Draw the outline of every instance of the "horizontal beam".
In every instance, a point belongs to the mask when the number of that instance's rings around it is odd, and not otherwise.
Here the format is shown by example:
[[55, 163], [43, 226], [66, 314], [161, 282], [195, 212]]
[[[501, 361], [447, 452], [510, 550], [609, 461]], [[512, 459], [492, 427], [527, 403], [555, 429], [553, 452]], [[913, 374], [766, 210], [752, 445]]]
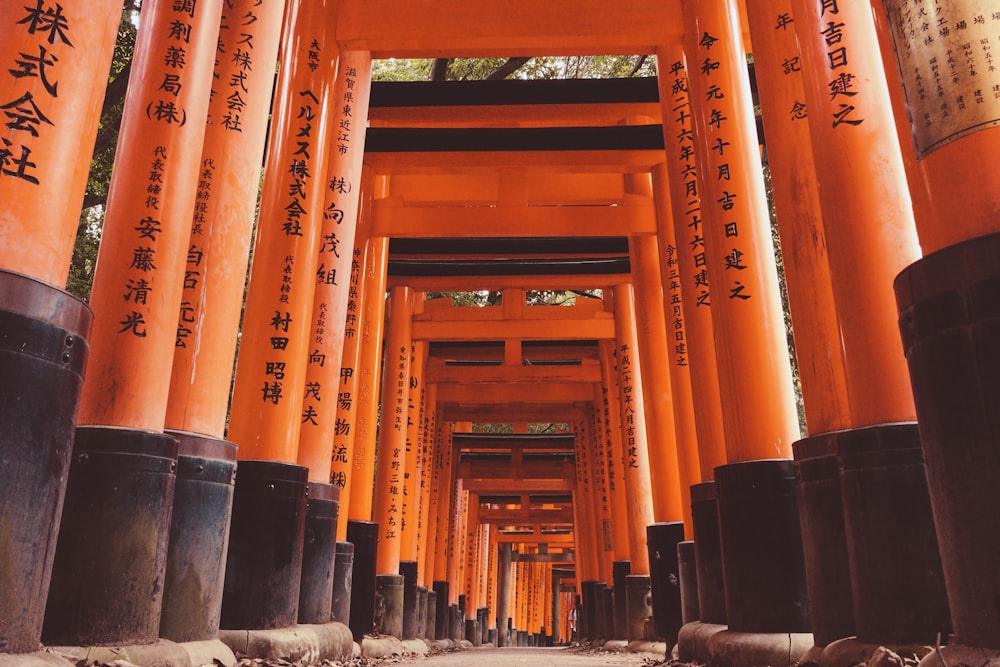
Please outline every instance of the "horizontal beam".
[[679, 0], [629, 0], [610, 9], [606, 3], [575, 0], [478, 0], [473, 3], [462, 0], [409, 1], [391, 0], [342, 0], [336, 22], [337, 40], [342, 50], [368, 50], [375, 58], [398, 57], [462, 57], [560, 55], [653, 54], [657, 46], [675, 44], [680, 40], [683, 23]]
[[465, 238], [472, 237], [554, 237], [579, 235], [597, 237], [655, 234], [656, 230], [655, 212], [652, 199], [646, 198], [621, 206], [515, 206], [445, 207], [401, 206], [376, 203], [372, 210], [372, 235], [392, 238], [439, 237]]
[[431, 360], [428, 364], [425, 373], [425, 382], [444, 384], [508, 383], [513, 382], [544, 382], [570, 383], [577, 382], [592, 383], [601, 381], [601, 370], [599, 362], [595, 360], [581, 360], [581, 365], [458, 366], [448, 366], [441, 360]]
[[459, 464], [457, 473], [457, 477], [461, 479], [476, 479], [483, 480], [512, 478], [519, 481], [509, 487], [510, 491], [526, 493], [534, 489], [535, 480], [570, 480], [575, 479], [576, 469], [573, 463], [556, 463], [533, 461], [520, 464], [512, 463], [500, 463], [493, 461], [467, 461]]
[[615, 322], [610, 317], [599, 319], [463, 321], [423, 321], [415, 320], [412, 324], [412, 340], [418, 340], [458, 342], [459, 341], [488, 341], [514, 339], [538, 341], [553, 340], [599, 340], [615, 338]]
[[[598, 347], [596, 343], [590, 344], [585, 343], [570, 345], [563, 345], [557, 342], [538, 345], [521, 345], [521, 358], [531, 361], [552, 360], [592, 360], [598, 358]], [[429, 358], [433, 360], [467, 360], [491, 360], [504, 361], [504, 345], [501, 341], [494, 344], [469, 345], [442, 342], [430, 344]]]
[[453, 448], [458, 449], [498, 449], [502, 450], [521, 449], [565, 450], [572, 451], [575, 445], [575, 438], [573, 434], [534, 434], [530, 433], [488, 434], [483, 433], [463, 434], [455, 433], [452, 438]]
[[478, 516], [480, 523], [501, 524], [514, 524], [525, 525], [529, 524], [540, 525], [573, 524], [573, 508], [559, 509], [494, 509], [480, 508]]
[[365, 153], [373, 153], [482, 152], [486, 151], [499, 153], [516, 152], [534, 153], [566, 151], [574, 152], [619, 151], [664, 151], [663, 126], [659, 124], [577, 127], [498, 128], [494, 127], [438, 128], [373, 128], [368, 130], [365, 142]]
[[[553, 545], [574, 545], [575, 541], [574, 537], [572, 533], [555, 534], [521, 533], [511, 533], [497, 532], [496, 539], [498, 543], [509, 543], [529, 545], [540, 545], [544, 544]], [[495, 537], [491, 535], [491, 541]]]
[[541, 553], [533, 553], [529, 554], [521, 553], [513, 554], [513, 562], [530, 562], [537, 563], [541, 562], [566, 564], [575, 562], [575, 553], [571, 550], [563, 552]]
[[523, 494], [561, 492], [572, 492], [575, 488], [575, 480], [569, 479], [535, 479], [521, 480], [513, 478], [498, 478], [488, 479], [468, 478], [462, 480], [462, 488], [472, 493], [477, 493], [483, 495], [495, 494], [515, 490]]
[[[583, 403], [594, 396], [593, 386], [589, 384], [571, 383], [555, 383], [544, 385], [531, 382], [525, 383], [491, 384], [446, 384], [438, 385], [437, 400], [442, 403], [460, 403], [482, 405], [497, 404], [510, 407], [509, 414], [516, 414], [518, 405]], [[485, 423], [480, 419], [476, 419], [476, 423]], [[506, 422], [515, 421], [507, 418]]]
[[439, 403], [441, 420], [453, 422], [498, 423], [524, 422], [529, 423], [566, 423], [591, 418], [593, 413], [593, 403], [581, 403], [575, 405], [571, 403], [539, 404], [516, 403], [510, 404], [493, 404], [466, 402], [452, 402], [450, 403]]
[[489, 126], [512, 127], [568, 127], [612, 125], [630, 117], [644, 117], [650, 122], [660, 122], [662, 110], [658, 102], [615, 103], [572, 104], [501, 105], [369, 108], [370, 127], [478, 127]]
[[581, 275], [542, 276], [388, 276], [387, 287], [400, 286], [407, 286], [417, 291], [430, 292], [445, 291], [496, 290], [510, 288], [552, 290], [577, 289], [581, 290], [604, 289], [620, 284], [633, 282], [630, 274]]
[[[408, 205], [418, 204], [439, 206], [456, 205], [483, 206], [500, 203], [502, 190], [506, 197], [506, 190], [516, 186], [526, 205], [605, 205], [622, 203], [625, 198], [624, 179], [622, 173], [568, 173], [531, 171], [530, 178], [526, 167], [518, 170], [496, 170], [451, 174], [399, 174], [392, 177], [391, 187], [392, 197]], [[390, 245], [390, 253], [395, 255], [395, 249]], [[573, 239], [567, 239], [569, 245]]]
[[372, 168], [376, 175], [419, 174], [448, 174], [482, 172], [492, 172], [499, 168], [521, 168], [530, 167], [533, 172], [576, 173], [648, 173], [657, 165], [665, 162], [665, 152], [661, 149], [637, 150], [485, 151], [372, 152], [364, 154], [364, 164]]

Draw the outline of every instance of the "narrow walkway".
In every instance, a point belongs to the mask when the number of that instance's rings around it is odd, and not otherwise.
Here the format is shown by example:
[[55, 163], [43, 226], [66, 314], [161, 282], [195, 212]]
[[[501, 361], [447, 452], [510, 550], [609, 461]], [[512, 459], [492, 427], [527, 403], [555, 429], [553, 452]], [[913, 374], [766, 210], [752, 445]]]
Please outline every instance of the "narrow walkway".
[[513, 665], [531, 667], [592, 667], [600, 665], [648, 665], [658, 664], [650, 659], [649, 654], [636, 654], [594, 651], [578, 648], [556, 647], [514, 647], [510, 648], [476, 648], [424, 657], [407, 658], [400, 660], [398, 664], [419, 664], [424, 667], [452, 667], [472, 665], [476, 667], [508, 667]]

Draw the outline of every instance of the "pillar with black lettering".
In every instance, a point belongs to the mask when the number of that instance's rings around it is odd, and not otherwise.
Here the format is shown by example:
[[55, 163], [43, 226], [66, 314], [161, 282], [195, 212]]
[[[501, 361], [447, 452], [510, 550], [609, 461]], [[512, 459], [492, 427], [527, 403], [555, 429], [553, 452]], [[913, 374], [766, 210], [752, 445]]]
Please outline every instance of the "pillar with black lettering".
[[370, 86], [370, 57], [367, 52], [349, 51], [340, 54], [330, 110], [332, 116], [330, 132], [332, 144], [326, 170], [325, 191], [312, 312], [311, 337], [307, 345], [308, 354], [301, 420], [298, 463], [309, 468], [311, 480], [331, 482], [332, 458], [337, 455], [334, 442], [337, 428], [338, 402], [334, 400], [341, 381], [343, 352], [348, 331], [356, 335], [358, 312], [349, 313], [352, 268], [361, 189], [361, 170]]
[[727, 459], [729, 463], [759, 459], [791, 457], [791, 444], [798, 436], [798, 425], [779, 289], [741, 29], [733, 0], [683, 3], [685, 26], [685, 52], [697, 164], [702, 227], [700, 234], [712, 283], [712, 308]]
[[292, 3], [286, 11], [278, 86], [267, 154], [254, 258], [248, 287], [229, 426], [229, 438], [240, 446], [240, 459], [260, 459], [296, 463], [304, 399], [305, 375], [309, 357], [310, 327], [327, 184], [326, 173], [327, 156], [330, 149], [331, 97], [338, 52], [328, 17], [331, 2]]

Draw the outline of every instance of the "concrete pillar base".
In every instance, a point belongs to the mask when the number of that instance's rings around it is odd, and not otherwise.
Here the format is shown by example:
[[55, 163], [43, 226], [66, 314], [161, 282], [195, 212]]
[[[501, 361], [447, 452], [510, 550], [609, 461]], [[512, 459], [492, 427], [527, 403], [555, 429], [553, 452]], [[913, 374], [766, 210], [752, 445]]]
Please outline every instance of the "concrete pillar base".
[[772, 667], [787, 667], [796, 664], [799, 660], [814, 644], [812, 633], [748, 633], [726, 630], [713, 634], [707, 641], [709, 659], [707, 664], [729, 667], [755, 667], [759, 665], [768, 665]]
[[710, 637], [727, 629], [728, 626], [720, 624], [704, 623], [697, 621], [683, 625], [678, 634], [678, 659], [682, 662], [694, 662], [700, 664], [707, 664], [709, 659], [707, 644]]
[[[957, 665], [975, 665], [979, 667], [1000, 667], [1000, 650], [957, 645], [940, 648], [927, 654], [920, 662], [918, 667], [945, 667]], [[3, 667], [2, 658], [0, 658], [0, 667]]]
[[[650, 579], [649, 575], [635, 575], [630, 574], [626, 578], [627, 635], [625, 638], [629, 640], [643, 640], [652, 639], [652, 613]], [[649, 634], [647, 634], [647, 625], [649, 625]]]
[[625, 652], [630, 653], [646, 654], [662, 660], [666, 655], [667, 643], [660, 641], [636, 640], [628, 643]]
[[10, 654], [0, 653], [0, 667], [74, 667], [76, 661], [53, 653], [42, 651], [23, 654]]
[[349, 659], [353, 654], [353, 637], [349, 628], [342, 623], [334, 622], [325, 624], [309, 625], [298, 625], [290, 628], [273, 630], [221, 630], [218, 638], [235, 653], [250, 659], [281, 660], [292, 662], [315, 663], [326, 660], [339, 661]]
[[613, 639], [605, 642], [603, 646], [604, 650], [618, 652], [626, 650], [629, 644], [626, 640]]
[[424, 656], [428, 655], [429, 651], [428, 644], [423, 640], [418, 638], [414, 639], [403, 640], [402, 643], [404, 655], [411, 655]]
[[[903, 659], [920, 659], [929, 654], [933, 651], [933, 647], [924, 645], [907, 645], [885, 646], [873, 643], [864, 642], [855, 637], [851, 637], [833, 642], [824, 649], [819, 661], [820, 667], [850, 667], [858, 664], [875, 666], [876, 665], [903, 664], [902, 660], [896, 661], [888, 659], [894, 654]], [[948, 661], [949, 665], [962, 664]], [[981, 663], [965, 663], [971, 665], [975, 664], [979, 667]]]
[[381, 659], [390, 657], [403, 655], [404, 649], [402, 641], [396, 637], [388, 636], [365, 636], [361, 643], [361, 655], [366, 658]]
[[[46, 647], [54, 654], [78, 664], [83, 660], [88, 664], [111, 664], [117, 661], [122, 661], [140, 667], [196, 667], [191, 658], [181, 644], [161, 639], [154, 643], [138, 645], [110, 646], [99, 647], [93, 646], [68, 646]], [[235, 664], [235, 657], [233, 657], [230, 664]], [[37, 653], [33, 656], [45, 655]], [[1, 658], [0, 664], [5, 664]]]

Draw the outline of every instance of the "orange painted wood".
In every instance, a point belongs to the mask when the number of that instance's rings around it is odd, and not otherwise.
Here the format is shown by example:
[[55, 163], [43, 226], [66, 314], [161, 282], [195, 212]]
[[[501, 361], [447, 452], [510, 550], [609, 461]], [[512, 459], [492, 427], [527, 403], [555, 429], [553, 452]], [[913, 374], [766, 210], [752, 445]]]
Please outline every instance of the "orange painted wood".
[[792, 16], [792, 0], [781, 0], [766, 6], [755, 6], [749, 14], [749, 27], [754, 39], [754, 53], [759, 93], [765, 130], [785, 275], [808, 432], [812, 434], [848, 428], [850, 417], [839, 325], [832, 287], [817, 180], [803, 176], [816, 173], [808, 121], [790, 111], [805, 100], [799, 52], [793, 25], [782, 26], [781, 16]]
[[219, 33], [214, 75], [220, 89], [211, 98], [198, 175], [196, 196], [190, 230], [165, 424], [170, 429], [199, 433], [218, 438], [224, 438], [251, 239], [274, 80], [272, 69], [277, 59], [283, 4], [275, 1], [259, 5], [255, 0], [240, 0], [224, 7]]
[[601, 3], [560, 1], [541, 4], [527, 0], [485, 0], [473, 6], [459, 0], [443, 0], [431, 4], [385, 0], [350, 0], [342, 3], [337, 23], [339, 39], [349, 48], [366, 48], [376, 57], [434, 57], [531, 56], [540, 54], [565, 55], [617, 53], [650, 53], [655, 45], [678, 35], [681, 28], [676, 2], [632, 1], [610, 13]]
[[362, 315], [360, 332], [362, 344], [357, 370], [358, 375], [356, 431], [351, 461], [352, 469], [352, 480], [349, 518], [367, 521], [372, 520], [373, 493], [375, 472], [375, 448], [377, 431], [382, 357], [382, 333], [384, 325], [385, 280], [388, 257], [388, 240], [384, 238], [371, 238], [369, 242], [362, 280]]
[[405, 496], [404, 492], [407, 461], [407, 407], [410, 387], [411, 349], [410, 327], [413, 295], [407, 287], [392, 289], [386, 305], [385, 355], [381, 380], [382, 393], [376, 462], [373, 520], [379, 524], [379, 545], [376, 571], [383, 574], [397, 574], [401, 555]]
[[[683, 515], [678, 456], [678, 446], [674, 421], [672, 388], [670, 381], [670, 363], [662, 288], [660, 276], [658, 243], [655, 237], [632, 237], [629, 241], [636, 304], [635, 317], [643, 386], [643, 399], [651, 482], [656, 491], [653, 495], [654, 521], [660, 522], [682, 520]], [[643, 187], [650, 189], [648, 178]]]
[[[203, 142], [222, 3], [218, 0], [202, 2], [189, 10], [170, 3], [153, 3], [143, 7], [132, 66], [132, 78], [126, 99], [90, 305], [95, 313], [87, 375], [80, 406], [79, 422], [160, 431], [164, 425], [183, 280]], [[63, 54], [67, 66], [73, 56]], [[21, 112], [7, 110], [8, 118]], [[175, 32], [177, 22], [186, 28]], [[175, 56], [182, 52], [183, 65]], [[86, 36], [73, 37], [82, 43]]]
[[265, 170], [257, 236], [246, 301], [230, 419], [229, 439], [238, 444], [240, 459], [263, 459], [294, 463], [297, 459], [300, 428], [303, 420], [303, 391], [309, 351], [310, 327], [324, 199], [326, 158], [329, 147], [329, 107], [334, 81], [337, 50], [329, 25], [322, 18], [333, 5], [323, 0], [286, 7], [280, 71]]
[[614, 303], [617, 332], [617, 358], [624, 457], [624, 474], [629, 526], [629, 542], [631, 569], [632, 574], [649, 574], [649, 566], [645, 538], [646, 526], [654, 522], [646, 427], [644, 417], [643, 387], [639, 359], [639, 350], [635, 322], [635, 303], [631, 285], [624, 284], [614, 287]]
[[657, 243], [663, 308], [666, 325], [665, 344], [669, 369], [676, 441], [681, 503], [686, 533], [692, 531], [690, 502], [687, 501], [691, 485], [702, 481], [702, 474], [691, 380], [691, 368], [688, 350], [688, 334], [685, 324], [685, 305], [682, 292], [679, 253], [673, 221], [666, 165], [654, 167], [652, 175], [652, 187], [656, 198], [658, 229]]
[[64, 0], [59, 3], [28, 3], [11, 0], [2, 3], [0, 26], [0, 61], [5, 65], [0, 82], [0, 103], [9, 114], [4, 115], [0, 141], [0, 252], [0, 269], [21, 273], [62, 288], [66, 284], [90, 166], [108, 74], [123, 4], [122, 0]]
[[684, 0], [685, 53], [694, 129], [694, 150], [697, 157], [699, 193], [706, 264], [712, 280], [711, 304], [727, 457], [728, 462], [791, 457], [791, 444], [799, 435], [787, 346], [749, 83], [735, 0]]
[[[624, 436], [621, 421], [620, 394], [616, 360], [614, 354], [615, 343], [608, 341], [601, 341], [600, 346], [603, 379], [600, 388], [600, 400], [599, 405], [605, 418], [606, 437], [608, 445], [606, 456], [609, 489], [611, 494], [613, 506], [618, 509], [628, 507], [625, 477], [623, 440]], [[612, 527], [613, 535], [612, 542], [615, 560], [630, 560], [629, 523], [626, 516], [617, 510], [613, 516]]]
[[[405, 438], [405, 448], [406, 464], [404, 468], [402, 517], [401, 526], [401, 560], [418, 560], [419, 491], [421, 446], [420, 437], [421, 410], [420, 404], [424, 386], [424, 377], [423, 368], [426, 356], [426, 343], [410, 343], [410, 363], [405, 420], [406, 425]], [[423, 295], [415, 294], [414, 301], [422, 301]]]
[[[682, 50], [679, 45], [667, 47], [657, 53], [661, 102], [665, 109], [664, 129], [666, 152], [666, 170], [653, 169], [655, 193], [669, 189], [671, 218], [669, 224], [673, 226], [677, 264], [684, 318], [682, 336], [674, 332], [674, 351], [684, 353], [690, 366], [692, 399], [698, 443], [700, 469], [702, 480], [713, 480], [715, 467], [726, 463], [725, 440], [711, 309], [712, 298], [710, 273], [703, 244], [701, 202], [697, 179], [698, 169], [695, 157], [690, 97]], [[662, 230], [660, 239], [669, 239], [669, 233]]]
[[311, 335], [307, 345], [309, 354], [303, 394], [303, 407], [298, 456], [298, 463], [309, 468], [310, 481], [330, 482], [336, 432], [343, 352], [350, 322], [356, 336], [357, 314], [348, 312], [351, 287], [357, 292], [357, 285], [351, 283], [356, 231], [362, 187], [362, 164], [371, 75], [370, 55], [365, 52], [341, 52], [330, 107], [330, 137], [332, 144], [325, 172], [323, 211], [311, 319]]
[[907, 368], [899, 335], [892, 281], [898, 273], [921, 255], [882, 63], [870, 7], [844, 2], [823, 4], [792, 0], [796, 34], [801, 53], [804, 87], [826, 237], [834, 297], [838, 311], [852, 427], [915, 419], [915, 413]]

